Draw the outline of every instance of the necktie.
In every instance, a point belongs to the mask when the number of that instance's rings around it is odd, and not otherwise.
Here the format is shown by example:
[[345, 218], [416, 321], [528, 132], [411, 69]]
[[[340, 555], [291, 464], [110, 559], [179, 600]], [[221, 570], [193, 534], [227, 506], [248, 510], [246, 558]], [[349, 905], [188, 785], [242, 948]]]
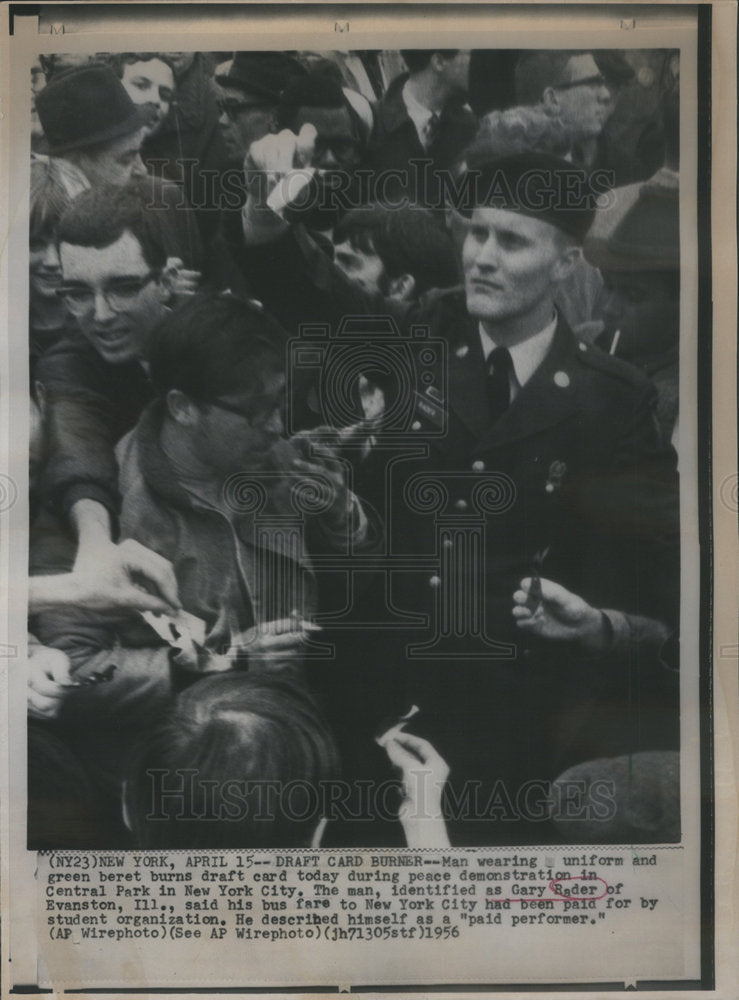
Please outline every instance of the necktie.
[[512, 366], [511, 356], [507, 348], [499, 347], [493, 350], [488, 359], [488, 369], [487, 388], [490, 416], [493, 423], [497, 421], [507, 409], [510, 403], [510, 389], [509, 376]]

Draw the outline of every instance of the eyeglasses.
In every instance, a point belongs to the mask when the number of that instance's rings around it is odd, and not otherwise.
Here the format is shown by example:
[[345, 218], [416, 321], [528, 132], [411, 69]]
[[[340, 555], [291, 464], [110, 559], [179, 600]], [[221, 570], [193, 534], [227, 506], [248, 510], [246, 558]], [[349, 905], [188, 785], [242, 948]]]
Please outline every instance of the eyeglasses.
[[316, 137], [314, 151], [314, 162], [320, 163], [321, 157], [330, 152], [340, 162], [352, 161], [359, 156], [359, 144], [357, 139], [352, 136], [321, 136], [320, 134]]
[[554, 86], [553, 89], [558, 90], [570, 90], [582, 86], [586, 86], [595, 88], [604, 87], [609, 87], [609, 83], [602, 74], [598, 74]]
[[270, 104], [263, 102], [254, 102], [231, 100], [218, 100], [217, 105], [220, 113], [224, 113], [233, 121], [242, 113], [249, 110], [263, 110], [269, 108]]
[[[113, 279], [105, 286], [99, 290], [103, 298], [110, 308], [114, 310], [124, 310], [131, 305], [141, 291], [160, 274], [160, 269], [152, 269], [144, 276]], [[63, 299], [70, 311], [76, 314], [81, 314], [91, 309], [94, 305], [96, 290], [87, 285], [65, 285], [56, 290], [56, 294]]]

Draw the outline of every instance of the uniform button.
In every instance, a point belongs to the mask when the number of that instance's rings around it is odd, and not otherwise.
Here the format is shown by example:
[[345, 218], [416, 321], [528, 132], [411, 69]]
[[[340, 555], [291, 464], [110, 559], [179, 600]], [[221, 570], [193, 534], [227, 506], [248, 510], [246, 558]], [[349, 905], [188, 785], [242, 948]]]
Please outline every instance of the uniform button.
[[484, 462], [480, 460], [477, 460], [472, 463], [472, 470], [478, 472], [484, 471], [486, 467]]
[[583, 352], [587, 351], [587, 345], [583, 342], [579, 342], [578, 346], [580, 351], [584, 351]]
[[530, 658], [531, 654], [531, 650], [529, 648], [525, 648], [522, 652], [522, 656], [527, 659]]
[[469, 351], [469, 345], [463, 344], [456, 349], [455, 353], [458, 358], [462, 358], [466, 357]]
[[452, 539], [446, 537], [443, 541], [443, 547], [446, 549], [450, 549], [452, 548], [454, 543], [453, 543]]
[[438, 588], [441, 584], [441, 578], [437, 575], [430, 577], [429, 584], [434, 589]]
[[455, 507], [457, 510], [464, 511], [468, 509], [468, 503], [463, 499], [458, 499], [455, 503]]
[[548, 482], [545, 486], [545, 491], [548, 493], [553, 493], [554, 491], [554, 485], [550, 482]]
[[556, 372], [553, 377], [554, 382], [558, 387], [563, 388], [567, 388], [570, 383], [570, 379], [567, 373], [561, 370]]
[[412, 430], [416, 431], [420, 430], [422, 425], [420, 421], [417, 420], [412, 423], [411, 428]]

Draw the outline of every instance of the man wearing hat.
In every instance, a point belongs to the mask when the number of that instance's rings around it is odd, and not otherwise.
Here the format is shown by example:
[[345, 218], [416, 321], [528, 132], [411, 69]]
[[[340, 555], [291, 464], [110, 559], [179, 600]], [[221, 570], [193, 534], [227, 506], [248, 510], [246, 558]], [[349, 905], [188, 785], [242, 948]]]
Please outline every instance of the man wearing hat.
[[679, 254], [679, 203], [677, 190], [655, 185], [643, 185], [638, 199], [617, 227], [607, 238], [588, 240], [584, 249], [588, 260], [602, 272], [604, 287], [597, 307], [605, 327], [597, 342], [604, 350], [637, 366], [653, 381], [658, 393], [658, 416], [663, 435], [669, 442], [675, 429], [678, 413], [680, 259]]
[[[379, 664], [395, 655], [406, 682], [404, 698], [384, 709], [402, 715], [415, 703], [420, 709], [413, 726], [432, 743], [452, 767], [447, 805], [452, 844], [540, 843], [555, 835], [547, 830], [549, 781], [573, 762], [660, 747], [675, 739], [669, 672], [644, 644], [643, 618], [663, 623], [662, 635], [677, 627], [678, 536], [673, 452], [664, 446], [655, 421], [655, 391], [640, 371], [576, 339], [554, 307], [555, 290], [575, 264], [592, 217], [593, 194], [583, 170], [547, 154], [521, 154], [482, 165], [464, 190], [459, 207], [469, 221], [462, 251], [464, 291], [430, 295], [411, 308], [365, 293], [345, 280], [298, 227], [291, 227], [263, 203], [270, 184], [253, 185], [243, 217], [253, 292], [295, 336], [304, 323], [327, 323], [335, 335], [344, 316], [393, 316], [405, 338], [421, 326], [446, 345], [433, 362], [420, 358], [411, 388], [405, 437], [376, 435], [379, 444], [356, 468], [358, 478], [376, 484], [375, 503], [387, 519], [389, 563], [406, 556], [376, 604], [373, 627], [357, 632], [353, 687], [361, 694], [377, 683]], [[253, 163], [280, 184], [279, 164], [286, 162], [286, 135], [267, 137], [250, 150]], [[310, 164], [310, 132], [293, 138], [297, 163]], [[400, 611], [417, 623], [400, 630], [381, 626]], [[336, 379], [317, 384], [319, 409]], [[536, 626], [554, 610], [557, 628]], [[406, 455], [387, 450], [402, 438]], [[399, 400], [387, 399], [388, 415]]]
[[111, 69], [101, 64], [92, 64], [55, 75], [37, 97], [36, 107], [46, 140], [43, 152], [66, 159], [78, 167], [92, 185], [103, 183], [123, 185], [133, 178], [146, 176], [146, 169], [139, 154], [151, 113], [147, 107], [135, 105]]
[[291, 81], [306, 75], [306, 70], [296, 59], [283, 52], [236, 52], [227, 73], [216, 75], [215, 81], [217, 101], [220, 113], [219, 123], [229, 156], [240, 168], [251, 144], [269, 132], [274, 124], [274, 114], [282, 91]]
[[106, 186], [122, 187], [132, 182], [145, 183], [149, 192], [149, 203], [156, 212], [169, 255], [179, 257], [188, 268], [200, 270], [202, 263], [202, 249], [200, 235], [192, 213], [179, 186], [148, 174], [141, 156], [142, 143], [149, 130], [152, 109], [145, 105], [135, 105], [110, 66], [95, 63], [55, 75], [37, 97], [36, 107], [45, 136], [44, 146], [40, 151], [65, 160], [80, 172], [82, 181], [97, 189]]

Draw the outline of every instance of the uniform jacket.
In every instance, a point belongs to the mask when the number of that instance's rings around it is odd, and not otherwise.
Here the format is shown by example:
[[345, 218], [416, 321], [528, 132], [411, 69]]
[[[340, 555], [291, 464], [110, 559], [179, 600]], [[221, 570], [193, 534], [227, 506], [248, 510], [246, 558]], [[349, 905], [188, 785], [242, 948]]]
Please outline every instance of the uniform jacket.
[[675, 630], [678, 616], [679, 532], [674, 452], [664, 445], [655, 419], [655, 389], [639, 371], [578, 340], [560, 319], [548, 355], [499, 421], [491, 427], [487, 414], [486, 378], [476, 321], [469, 320], [461, 294], [430, 295], [418, 307], [404, 308], [356, 290], [298, 230], [274, 244], [247, 251], [254, 293], [296, 335], [304, 324], [325, 323], [334, 336], [347, 315], [392, 316], [401, 337], [426, 328], [430, 350], [425, 356], [418, 347], [410, 394], [415, 399], [402, 440], [410, 455], [389, 457], [390, 438], [382, 438], [356, 474], [377, 486], [373, 499], [384, 517], [392, 557], [409, 557], [378, 589], [387, 620], [405, 614], [416, 622], [406, 629], [386, 629], [386, 651], [393, 648], [409, 679], [406, 709], [415, 701], [429, 720], [425, 728], [461, 780], [502, 774], [514, 788], [529, 778], [549, 778], [578, 760], [656, 746], [675, 737], [676, 712], [662, 668], [637, 640], [627, 652], [594, 663], [566, 645], [526, 639], [511, 617], [512, 595], [523, 576], [530, 575], [537, 553], [543, 560], [541, 575], [563, 585], [596, 607], [657, 619]]

